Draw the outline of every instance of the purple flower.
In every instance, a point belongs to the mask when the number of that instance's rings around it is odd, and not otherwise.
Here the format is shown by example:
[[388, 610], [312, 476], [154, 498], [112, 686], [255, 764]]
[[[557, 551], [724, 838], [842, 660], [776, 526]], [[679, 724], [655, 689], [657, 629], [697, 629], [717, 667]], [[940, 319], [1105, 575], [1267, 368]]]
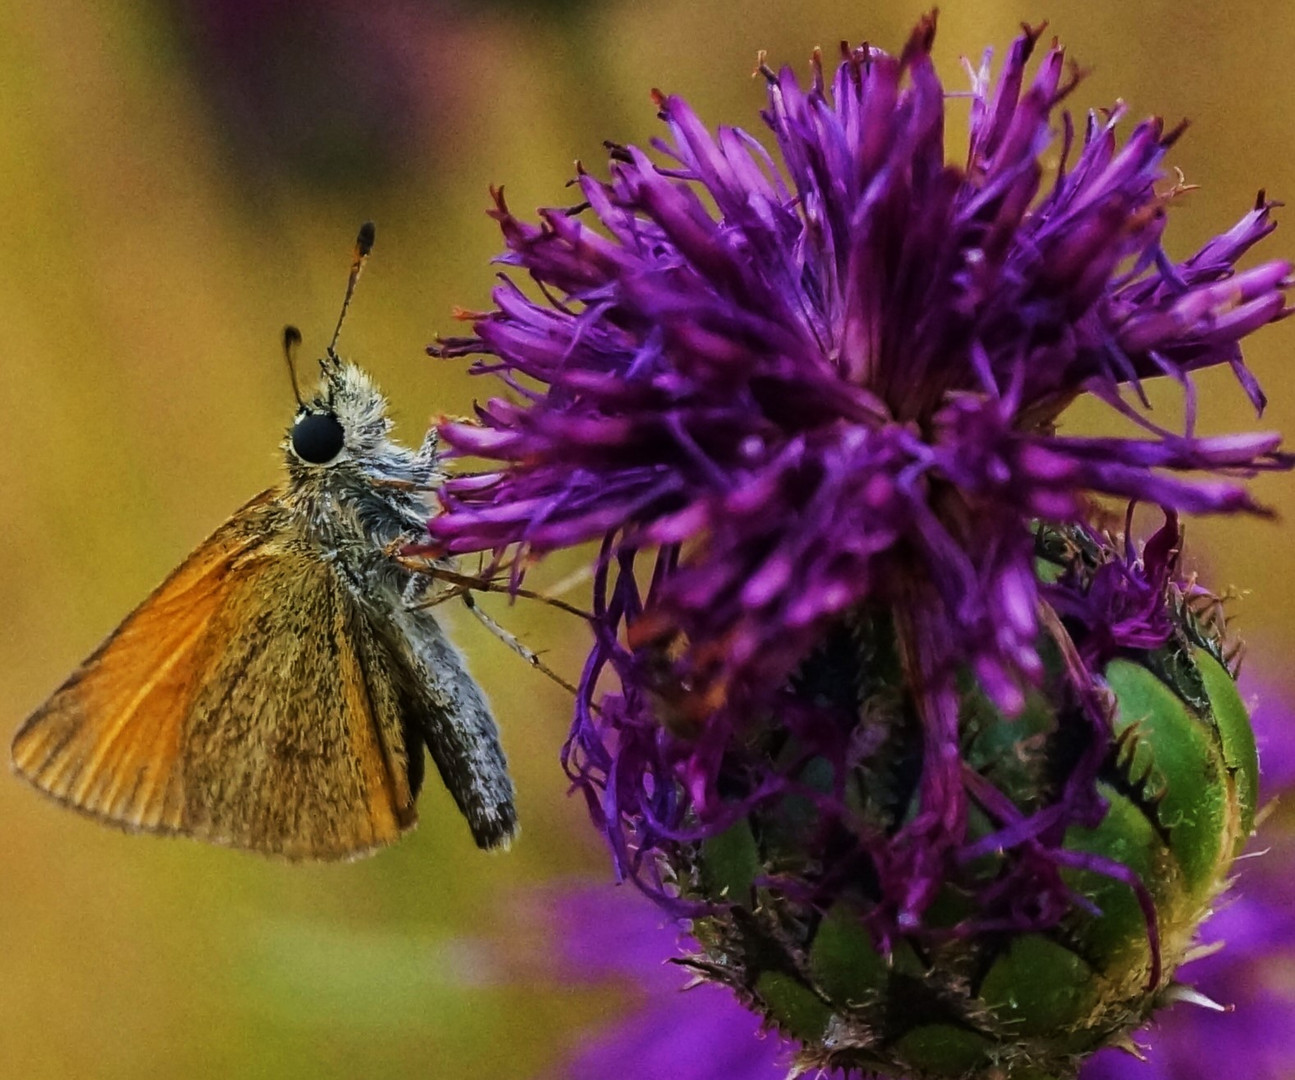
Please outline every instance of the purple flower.
[[[1023, 33], [995, 82], [988, 58], [972, 74], [970, 142], [964, 159], [945, 161], [945, 92], [930, 61], [935, 20], [924, 19], [897, 57], [867, 46], [845, 51], [830, 81], [817, 54], [809, 85], [763, 66], [776, 158], [740, 129], [708, 130], [680, 98], [656, 96], [668, 133], [655, 159], [636, 147], [613, 147], [609, 180], [580, 172], [581, 205], [524, 223], [494, 194], [510, 267], [470, 337], [441, 340], [436, 354], [475, 355], [513, 391], [441, 431], [454, 451], [497, 460], [497, 470], [450, 480], [429, 531], [440, 552], [493, 551], [517, 582], [535, 555], [598, 539], [589, 655], [563, 760], [625, 874], [693, 923], [702, 975], [732, 985], [765, 1016], [804, 1039], [809, 1062], [960, 1074], [1008, 1054], [1059, 1065], [1141, 1020], [1222, 879], [1254, 813], [1253, 743], [1244, 717], [1229, 723], [1227, 652], [1213, 599], [1178, 576], [1178, 512], [1260, 512], [1241, 481], [1261, 470], [1291, 467], [1276, 434], [1198, 435], [1191, 372], [1227, 363], [1258, 410], [1265, 399], [1241, 358], [1239, 339], [1285, 314], [1286, 260], [1237, 271], [1236, 260], [1274, 228], [1263, 193], [1235, 226], [1179, 262], [1160, 243], [1175, 193], [1163, 160], [1179, 132], [1150, 119], [1117, 142], [1121, 108], [1089, 116], [1081, 134], [1056, 106], [1076, 85], [1055, 45], [1026, 78], [1039, 33]], [[1070, 1017], [1070, 1041], [1049, 1043], [1041, 1013], [1018, 1016], [1021, 972], [1049, 967], [1104, 972], [1103, 1017]], [[1058, 416], [1081, 393], [1094, 395], [1140, 427], [1137, 439], [1057, 434]], [[933, 1001], [917, 1030], [842, 1011], [844, 1000], [885, 999], [907, 978]], [[1166, 521], [1143, 549], [1109, 534], [1095, 500], [1159, 505]], [[1142, 383], [1160, 375], [1182, 384], [1187, 410], [1176, 429], [1151, 421]], [[1196, 808], [1179, 806], [1201, 774], [1216, 778]], [[977, 1025], [994, 1009], [1004, 1026], [990, 1049]], [[1200, 757], [1174, 777], [1180, 738]], [[1124, 926], [1118, 949], [1091, 920]], [[1128, 944], [1130, 910], [1144, 940]]]
[[[1275, 464], [1276, 435], [1246, 434], [1211, 439], [1145, 424], [1146, 439], [1090, 439], [1055, 435], [1054, 418], [1081, 391], [1096, 393], [1127, 413], [1119, 388], [1165, 373], [1184, 383], [1195, 368], [1230, 363], [1258, 408], [1264, 399], [1242, 362], [1237, 340], [1281, 314], [1289, 262], [1276, 261], [1236, 274], [1234, 260], [1273, 228], [1266, 199], [1190, 259], [1174, 264], [1159, 244], [1174, 190], [1162, 187], [1164, 154], [1179, 133], [1147, 120], [1117, 148], [1118, 109], [1090, 120], [1078, 146], [1065, 119], [1059, 172], [1045, 185], [1041, 154], [1055, 151], [1052, 111], [1068, 91], [1060, 49], [1048, 51], [1030, 88], [1022, 85], [1035, 35], [1018, 39], [994, 90], [985, 64], [974, 76], [971, 140], [965, 167], [943, 161], [943, 93], [929, 56], [933, 24], [923, 23], [898, 59], [864, 47], [845, 56], [829, 92], [817, 57], [811, 87], [770, 71], [768, 112], [791, 186], [749, 134], [728, 128], [712, 136], [680, 98], [658, 98], [671, 138], [660, 166], [634, 147], [615, 150], [610, 182], [580, 175], [586, 207], [546, 211], [539, 227], [515, 219], [498, 193], [496, 210], [514, 265], [546, 288], [539, 303], [506, 277], [472, 338], [443, 341], [441, 354], [486, 353], [527, 404], [495, 399], [481, 409], [481, 426], [445, 425], [452, 446], [509, 463], [505, 473], [453, 482], [431, 533], [453, 552], [518, 544], [529, 554], [608, 536], [615, 555], [705, 540], [653, 590], [647, 629], [688, 635], [679, 675], [705, 703], [757, 700], [775, 690], [839, 614], [873, 598], [912, 604], [918, 625], [954, 639], [942, 651], [970, 659], [996, 701], [1019, 708], [1022, 680], [1038, 673], [1029, 519], [1081, 520], [1095, 492], [1196, 512], [1255, 508], [1240, 484], [1182, 479], [1189, 470], [1232, 476]], [[591, 213], [607, 236], [581, 220]]]

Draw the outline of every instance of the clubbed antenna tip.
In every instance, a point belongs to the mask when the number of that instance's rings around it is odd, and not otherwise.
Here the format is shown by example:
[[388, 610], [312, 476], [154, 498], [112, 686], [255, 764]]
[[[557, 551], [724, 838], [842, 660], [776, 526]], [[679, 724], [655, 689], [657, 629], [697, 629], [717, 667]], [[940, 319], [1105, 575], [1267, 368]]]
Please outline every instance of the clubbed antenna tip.
[[375, 242], [376, 228], [372, 221], [366, 221], [360, 228], [357, 235], [347, 287], [338, 320], [328, 350], [330, 356], [335, 355], [335, 348], [357, 283], [364, 266]]

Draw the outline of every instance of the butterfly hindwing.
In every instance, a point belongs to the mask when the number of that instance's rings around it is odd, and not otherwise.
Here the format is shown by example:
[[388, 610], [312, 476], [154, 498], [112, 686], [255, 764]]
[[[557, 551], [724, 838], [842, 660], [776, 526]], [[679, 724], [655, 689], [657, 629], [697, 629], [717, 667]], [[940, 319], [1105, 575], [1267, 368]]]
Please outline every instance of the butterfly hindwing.
[[394, 609], [388, 620], [392, 658], [391, 669], [400, 675], [401, 711], [413, 733], [408, 744], [416, 746], [413, 735], [425, 743], [443, 781], [469, 825], [477, 845], [486, 849], [509, 844], [519, 830], [514, 792], [496, 725], [482, 690], [468, 673], [463, 659], [429, 611], [413, 608]]

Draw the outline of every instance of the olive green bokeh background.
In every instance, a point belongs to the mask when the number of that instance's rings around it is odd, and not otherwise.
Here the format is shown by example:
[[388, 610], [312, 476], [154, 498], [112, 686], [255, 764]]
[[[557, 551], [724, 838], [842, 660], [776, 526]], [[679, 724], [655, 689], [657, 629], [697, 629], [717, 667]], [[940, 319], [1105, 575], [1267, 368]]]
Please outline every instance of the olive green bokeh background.
[[[432, 416], [465, 412], [487, 386], [422, 353], [434, 333], [456, 331], [450, 309], [486, 305], [498, 235], [485, 215], [487, 184], [505, 182], [515, 209], [572, 201], [563, 186], [577, 157], [600, 169], [603, 138], [642, 142], [656, 133], [651, 86], [686, 94], [707, 120], [756, 127], [762, 87], [748, 77], [758, 48], [802, 68], [812, 46], [849, 38], [898, 48], [922, 3], [749, 2], [373, 4], [378, 30], [357, 36], [337, 4], [0, 4], [0, 440], [0, 543], [0, 726], [8, 733], [186, 552], [246, 498], [278, 478], [278, 442], [293, 410], [276, 343], [285, 321], [303, 327], [307, 357], [322, 350], [336, 314], [355, 227], [367, 217], [378, 222], [378, 244], [341, 343], [389, 392], [405, 439], [414, 443]], [[298, 868], [184, 842], [125, 836], [58, 809], [8, 777], [0, 785], [0, 1076], [49, 1077], [535, 1076], [622, 1003], [616, 995], [559, 989], [532, 962], [544, 946], [535, 923], [515, 921], [517, 895], [555, 877], [607, 874], [605, 857], [556, 764], [569, 706], [562, 693], [453, 612], [457, 634], [496, 705], [521, 793], [524, 837], [509, 855], [478, 854], [440, 785], [429, 782], [420, 830], [395, 849], [354, 865]], [[1194, 122], [1170, 160], [1201, 188], [1175, 209], [1168, 247], [1181, 256], [1244, 213], [1258, 188], [1295, 198], [1294, 13], [1253, 0], [1223, 6], [1137, 1], [1093, 4], [946, 3], [936, 52], [950, 87], [966, 86], [957, 58], [1009, 42], [1019, 20], [1048, 18], [1090, 74], [1071, 107], [1128, 99], [1134, 119], [1152, 111]], [[1209, 559], [1210, 581], [1254, 590], [1237, 609], [1255, 667], [1282, 679], [1295, 599], [1286, 527], [1255, 521], [1204, 521], [1189, 526], [1189, 538]], [[1247, 353], [1274, 400], [1264, 424], [1294, 431], [1290, 326], [1263, 332]], [[493, 612], [569, 674], [579, 671], [581, 636], [560, 615], [494, 604]], [[1245, 399], [1224, 373], [1202, 379], [1203, 427], [1227, 431], [1252, 424]], [[254, 18], [298, 8], [336, 32], [260, 34]], [[275, 126], [231, 104], [259, 65], [275, 69], [255, 107], [276, 108]], [[241, 44], [214, 46], [207, 35], [223, 11], [244, 11]], [[1262, 498], [1290, 516], [1295, 493], [1286, 476], [1259, 481]], [[1264, 252], [1295, 254], [1295, 221], [1284, 221]], [[963, 137], [956, 104], [950, 142]]]

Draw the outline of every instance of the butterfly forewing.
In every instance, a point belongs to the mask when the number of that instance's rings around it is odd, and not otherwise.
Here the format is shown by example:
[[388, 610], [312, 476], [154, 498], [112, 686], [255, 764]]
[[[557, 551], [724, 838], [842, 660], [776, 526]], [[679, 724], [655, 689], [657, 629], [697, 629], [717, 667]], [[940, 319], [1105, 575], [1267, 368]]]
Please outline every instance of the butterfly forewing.
[[390, 682], [389, 660], [333, 565], [321, 559], [269, 492], [248, 504], [199, 548], [20, 729], [12, 748], [16, 769], [38, 787], [67, 804], [130, 828], [186, 834], [227, 845], [298, 858], [338, 858], [356, 854], [390, 843], [416, 821], [397, 692]]
[[22, 775], [56, 798], [84, 810], [130, 826], [163, 830], [180, 828], [183, 809], [180, 762], [186, 715], [203, 673], [197, 657], [209, 642], [211, 625], [242, 576], [252, 568], [243, 561], [255, 544], [252, 537], [236, 535], [229, 524], [216, 533], [172, 574], [21, 727], [13, 743], [13, 763]]

